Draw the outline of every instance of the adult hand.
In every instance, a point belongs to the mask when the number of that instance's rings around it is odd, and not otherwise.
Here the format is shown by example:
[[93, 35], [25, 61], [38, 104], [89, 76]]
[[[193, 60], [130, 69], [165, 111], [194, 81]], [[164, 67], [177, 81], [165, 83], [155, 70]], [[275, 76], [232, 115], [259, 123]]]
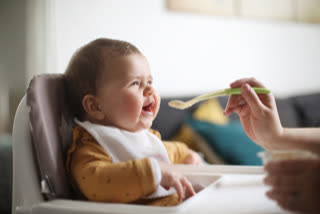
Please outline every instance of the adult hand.
[[306, 213], [320, 213], [320, 205], [319, 201], [320, 195], [320, 160], [282, 160], [268, 163], [265, 167], [266, 172], [268, 173], [266, 178], [264, 180], [266, 184], [271, 185], [272, 189], [266, 193], [268, 197], [274, 200], [283, 208], [287, 210]]
[[225, 115], [229, 115], [234, 112], [238, 114], [243, 127], [245, 132], [252, 140], [266, 149], [272, 149], [277, 148], [277, 138], [280, 137], [283, 131], [278, 114], [274, 96], [271, 94], [256, 94], [254, 90], [250, 87], [265, 87], [259, 82], [253, 78], [245, 78], [236, 81], [230, 84], [231, 88], [237, 87], [241, 87], [242, 95], [234, 95], [230, 96], [224, 113]]
[[179, 201], [183, 201], [186, 197], [191, 196], [196, 194], [191, 183], [187, 178], [177, 171], [173, 170], [170, 166], [171, 165], [163, 162], [159, 162], [159, 164], [161, 171], [162, 175], [162, 179], [160, 183], [164, 188], [169, 189], [171, 186], [175, 188], [177, 192]]

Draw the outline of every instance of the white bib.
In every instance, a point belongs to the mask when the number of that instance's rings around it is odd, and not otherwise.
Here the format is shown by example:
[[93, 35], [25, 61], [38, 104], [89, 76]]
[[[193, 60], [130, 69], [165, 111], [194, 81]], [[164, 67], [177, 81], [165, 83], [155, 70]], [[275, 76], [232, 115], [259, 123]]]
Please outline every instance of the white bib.
[[[76, 123], [88, 131], [96, 140], [99, 144], [111, 157], [113, 162], [124, 162], [135, 159], [142, 159], [147, 157], [151, 158], [150, 157], [163, 162], [170, 163], [170, 162], [166, 148], [158, 137], [151, 133], [147, 129], [137, 132], [131, 132], [114, 127], [90, 123], [89, 121], [82, 122], [76, 119], [75, 120]], [[158, 185], [157, 190], [146, 198], [155, 198], [170, 195], [176, 192], [174, 188], [170, 188], [169, 190], [164, 189], [161, 185]]]

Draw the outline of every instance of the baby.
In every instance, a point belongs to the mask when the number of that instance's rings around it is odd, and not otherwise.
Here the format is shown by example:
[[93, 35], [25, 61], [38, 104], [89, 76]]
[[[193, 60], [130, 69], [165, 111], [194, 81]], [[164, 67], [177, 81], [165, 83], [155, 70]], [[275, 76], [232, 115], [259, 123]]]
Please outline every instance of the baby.
[[102, 38], [93, 41], [78, 50], [72, 58], [65, 73], [65, 77], [71, 110], [75, 115], [76, 125], [73, 129], [73, 145], [68, 149], [66, 167], [73, 187], [83, 198], [94, 201], [106, 202], [135, 203], [162, 206], [172, 206], [178, 204], [187, 197], [195, 194], [193, 187], [189, 180], [181, 174], [170, 167], [171, 163], [201, 164], [201, 160], [198, 154], [188, 148], [183, 143], [173, 142], [162, 142], [159, 133], [150, 128], [159, 110], [160, 98], [152, 85], [153, 81], [147, 60], [136, 47], [127, 42]]

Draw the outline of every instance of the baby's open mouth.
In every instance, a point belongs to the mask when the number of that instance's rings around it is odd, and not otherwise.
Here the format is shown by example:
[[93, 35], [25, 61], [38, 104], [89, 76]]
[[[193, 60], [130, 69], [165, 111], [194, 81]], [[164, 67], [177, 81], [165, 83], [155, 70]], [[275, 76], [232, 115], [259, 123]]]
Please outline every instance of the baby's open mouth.
[[154, 104], [154, 102], [152, 102], [148, 104], [144, 106], [143, 106], [142, 110], [143, 108], [143, 111], [150, 112], [152, 112], [152, 108]]

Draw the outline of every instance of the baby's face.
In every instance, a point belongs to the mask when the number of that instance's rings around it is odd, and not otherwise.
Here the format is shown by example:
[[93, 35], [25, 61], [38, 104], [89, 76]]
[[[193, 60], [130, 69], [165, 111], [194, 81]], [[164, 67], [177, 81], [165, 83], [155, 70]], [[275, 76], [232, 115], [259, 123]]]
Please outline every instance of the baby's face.
[[125, 130], [134, 132], [149, 128], [151, 127], [152, 123], [158, 112], [160, 103], [160, 97], [152, 85], [153, 80], [150, 71], [149, 65], [145, 57], [140, 54], [131, 54], [131, 55], [114, 58], [111, 62], [106, 65], [108, 70], [104, 74], [97, 92], [97, 98], [104, 116], [103, 125], [114, 126]]

